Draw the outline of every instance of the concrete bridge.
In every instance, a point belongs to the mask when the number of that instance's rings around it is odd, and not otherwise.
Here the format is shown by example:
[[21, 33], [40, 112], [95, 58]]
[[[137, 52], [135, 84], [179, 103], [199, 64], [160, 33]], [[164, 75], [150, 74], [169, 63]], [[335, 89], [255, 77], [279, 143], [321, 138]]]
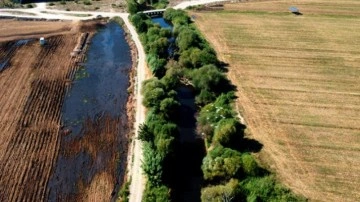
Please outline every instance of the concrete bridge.
[[166, 9], [157, 9], [155, 10], [151, 10], [143, 11], [141, 12], [151, 17], [162, 16]]

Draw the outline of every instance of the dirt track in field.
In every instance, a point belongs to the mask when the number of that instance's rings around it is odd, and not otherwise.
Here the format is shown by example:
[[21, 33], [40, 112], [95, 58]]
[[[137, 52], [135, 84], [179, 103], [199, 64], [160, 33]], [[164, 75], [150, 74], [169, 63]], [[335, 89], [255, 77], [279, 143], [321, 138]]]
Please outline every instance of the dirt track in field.
[[[60, 150], [64, 151], [77, 152], [80, 147], [88, 147], [92, 155], [97, 155], [96, 152], [100, 150], [97, 146], [98, 139], [92, 138], [77, 142], [72, 142], [68, 145], [63, 145], [63, 149], [60, 149], [62, 138], [66, 133], [61, 126], [61, 110], [65, 94], [78, 67], [77, 62], [82, 60], [82, 56], [73, 58], [69, 56], [73, 50], [82, 32], [95, 32], [95, 27], [92, 22], [82, 23], [80, 27], [76, 24], [52, 22], [53, 26], [48, 30], [43, 29], [40, 33], [51, 33], [52, 37], [47, 37], [47, 45], [41, 47], [36, 39], [29, 41], [12, 41], [0, 42], [0, 91], [0, 197], [0, 201], [48, 201], [49, 190], [47, 186]], [[82, 184], [80, 189], [86, 195], [73, 197], [63, 196], [74, 201], [78, 199], [90, 201], [93, 199], [108, 200], [113, 189], [115, 168], [109, 166], [104, 173], [95, 176], [90, 184]], [[91, 134], [100, 133], [99, 128], [105, 132], [116, 131], [114, 120], [109, 120], [105, 118], [99, 122], [88, 122], [89, 127], [87, 133]], [[111, 163], [115, 162], [116, 155], [111, 153], [116, 147], [111, 139], [106, 136], [101, 147], [110, 155]], [[19, 34], [18, 39], [28, 38], [35, 35], [29, 33]], [[101, 190], [102, 182], [110, 185], [110, 189], [106, 191]], [[15, 35], [20, 27], [14, 27], [13, 31]], [[63, 28], [59, 29], [53, 27], [66, 27], [65, 34]], [[91, 193], [95, 194], [97, 198], [91, 198]], [[21, 26], [21, 22], [16, 22], [17, 26]], [[36, 22], [37, 26], [45, 22]], [[1, 41], [7, 37], [0, 36]]]

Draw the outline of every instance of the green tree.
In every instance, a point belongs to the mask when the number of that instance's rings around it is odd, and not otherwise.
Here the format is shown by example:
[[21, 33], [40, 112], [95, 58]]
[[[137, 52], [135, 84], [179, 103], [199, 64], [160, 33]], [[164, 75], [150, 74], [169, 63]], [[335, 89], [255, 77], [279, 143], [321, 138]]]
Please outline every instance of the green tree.
[[286, 202], [290, 201], [292, 202], [303, 201], [307, 201], [304, 199], [296, 196], [292, 194], [290, 190], [285, 188], [276, 182], [273, 176], [266, 176], [264, 177], [259, 177], [249, 178], [242, 182], [241, 185], [245, 191], [247, 197], [246, 200], [250, 202], [264, 201], [275, 202]]
[[128, 11], [131, 15], [135, 14], [139, 11], [140, 7], [136, 0], [127, 0], [127, 5]]
[[161, 101], [160, 106], [160, 110], [167, 113], [171, 113], [170, 114], [175, 112], [180, 105], [180, 103], [176, 100], [173, 98], [165, 98], [165, 99]]
[[168, 10], [167, 8], [163, 15], [164, 19], [170, 22], [173, 22], [174, 25], [185, 25], [190, 23], [190, 19], [187, 15], [185, 11], [181, 10], [176, 10], [172, 8], [169, 8]]
[[[137, 31], [137, 32], [142, 33], [147, 32], [148, 26], [146, 22], [149, 18], [148, 16], [142, 13], [137, 13], [135, 14], [130, 16], [130, 20], [135, 27]], [[130, 3], [136, 0], [129, 0]], [[137, 5], [136, 1], [135, 3], [133, 3]], [[129, 6], [129, 4], [128, 2], [128, 6]]]
[[145, 142], [143, 144], [143, 158], [142, 169], [146, 175], [147, 176], [148, 182], [152, 186], [157, 186], [161, 185], [162, 175], [163, 172], [162, 167], [163, 158], [151, 145], [151, 143]]
[[204, 180], [228, 180], [235, 177], [235, 178], [242, 172], [241, 159], [241, 153], [237, 151], [233, 150], [229, 148], [225, 148], [221, 146], [217, 146], [209, 152], [203, 160], [202, 169], [204, 176]]
[[240, 185], [239, 184], [238, 180], [234, 179], [232, 179], [224, 185], [220, 185], [207, 187], [201, 190], [201, 200], [204, 202], [226, 202], [237, 201], [241, 201], [243, 197]]
[[164, 75], [166, 71], [165, 67], [167, 62], [166, 59], [160, 58], [159, 58], [157, 54], [152, 53], [148, 53], [150, 54], [147, 54], [147, 60], [149, 67], [152, 72], [156, 77], [160, 78]]
[[161, 186], [152, 186], [148, 184], [147, 185], [145, 189], [143, 199], [142, 201], [145, 202], [170, 202], [170, 189], [167, 187], [163, 185]]
[[155, 141], [154, 140], [154, 135], [150, 128], [147, 124], [140, 124], [139, 128], [138, 139], [142, 141], [151, 142]]
[[252, 155], [248, 153], [243, 153], [241, 159], [242, 157], [242, 163], [244, 172], [246, 175], [247, 176], [258, 176], [262, 174], [262, 170], [257, 163]]
[[144, 96], [143, 102], [144, 106], [149, 107], [154, 107], [158, 108], [161, 101], [162, 100], [166, 97], [166, 93], [164, 90], [165, 86], [164, 85], [161, 81], [156, 78], [152, 78], [143, 82], [143, 85], [142, 92]]
[[222, 87], [228, 83], [228, 80], [226, 79], [224, 74], [218, 70], [216, 66], [212, 65], [206, 65], [198, 69], [193, 70], [192, 74], [191, 75], [192, 81], [195, 87], [199, 90], [205, 89], [209, 91], [218, 92]]
[[230, 146], [234, 144], [238, 145], [243, 137], [244, 137], [244, 133], [242, 123], [241, 125], [237, 119], [232, 118], [230, 119], [222, 119], [217, 126], [216, 130], [215, 128], [214, 138], [213, 142], [218, 143], [219, 143], [224, 146]]
[[196, 47], [197, 46], [199, 42], [199, 38], [196, 32], [192, 29], [188, 27], [183, 27], [176, 38], [176, 43], [179, 48], [180, 52], [180, 53], [192, 47]]

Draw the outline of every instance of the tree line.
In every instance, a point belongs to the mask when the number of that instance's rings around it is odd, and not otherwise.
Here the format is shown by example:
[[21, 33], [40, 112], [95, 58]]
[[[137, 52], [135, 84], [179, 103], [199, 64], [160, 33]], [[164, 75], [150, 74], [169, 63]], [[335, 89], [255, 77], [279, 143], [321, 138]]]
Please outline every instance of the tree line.
[[[172, 201], [171, 178], [174, 174], [172, 166], [174, 161], [176, 146], [179, 136], [179, 128], [176, 122], [176, 115], [181, 105], [177, 97], [177, 88], [181, 85], [187, 84], [192, 86], [196, 92], [195, 102], [198, 107], [197, 126], [197, 133], [203, 137], [206, 144], [207, 154], [203, 160], [201, 168], [204, 180], [201, 196], [201, 201], [300, 201], [305, 200], [295, 195], [289, 190], [277, 183], [273, 175], [259, 165], [246, 148], [244, 134], [245, 126], [240, 123], [236, 113], [233, 109], [233, 103], [236, 97], [234, 92], [235, 88], [227, 78], [225, 74], [226, 70], [217, 58], [216, 53], [192, 23], [188, 15], [182, 10], [167, 9], [162, 17], [173, 25], [173, 30], [163, 28], [153, 23], [149, 17], [141, 13], [133, 13], [130, 18], [138, 33], [147, 56], [146, 60], [154, 77], [142, 83], [143, 104], [148, 110], [145, 123], [139, 127], [139, 138], [143, 143], [143, 152], [144, 156], [142, 168], [147, 178], [143, 201]], [[174, 46], [174, 51], [170, 54], [168, 50], [169, 45]]]

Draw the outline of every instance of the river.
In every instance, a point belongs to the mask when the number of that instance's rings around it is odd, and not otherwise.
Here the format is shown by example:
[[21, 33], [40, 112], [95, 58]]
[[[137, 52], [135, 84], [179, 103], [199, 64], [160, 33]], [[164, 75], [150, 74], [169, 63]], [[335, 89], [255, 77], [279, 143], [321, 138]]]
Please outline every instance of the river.
[[49, 189], [49, 201], [75, 201], [88, 199], [92, 195], [105, 195], [107, 200], [114, 198], [125, 174], [128, 145], [129, 126], [126, 111], [126, 104], [128, 99], [129, 75], [132, 65], [130, 48], [125, 39], [124, 30], [114, 22], [110, 22], [93, 37], [83, 65], [76, 73], [73, 81], [64, 101], [62, 109], [62, 135], [59, 154], [56, 165], [48, 185]]

